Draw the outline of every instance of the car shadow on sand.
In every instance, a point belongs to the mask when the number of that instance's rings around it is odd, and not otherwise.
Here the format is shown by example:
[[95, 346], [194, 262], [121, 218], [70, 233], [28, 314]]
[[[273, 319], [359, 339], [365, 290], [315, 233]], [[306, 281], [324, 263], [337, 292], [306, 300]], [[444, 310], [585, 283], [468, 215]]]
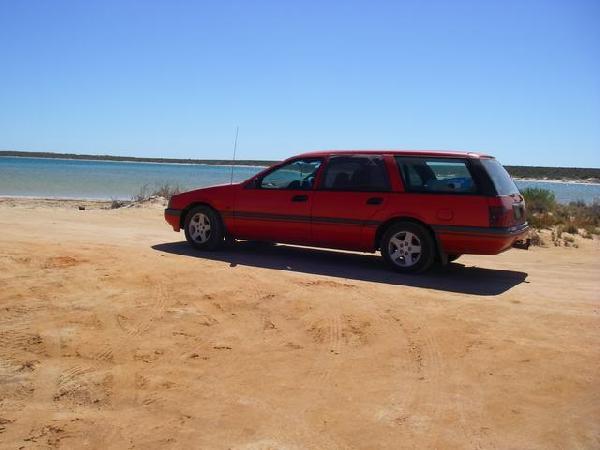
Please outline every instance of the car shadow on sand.
[[395, 273], [387, 267], [379, 255], [354, 253], [331, 250], [282, 245], [272, 245], [255, 242], [239, 242], [214, 252], [205, 252], [194, 249], [185, 241], [153, 245], [152, 249], [166, 253], [228, 263], [230, 267], [245, 266], [320, 275], [392, 285], [400, 285], [425, 288], [450, 292], [486, 296], [498, 295], [526, 281], [527, 273], [509, 270], [497, 270], [464, 265], [456, 262], [450, 264], [446, 267], [436, 267], [426, 274], [406, 275]]

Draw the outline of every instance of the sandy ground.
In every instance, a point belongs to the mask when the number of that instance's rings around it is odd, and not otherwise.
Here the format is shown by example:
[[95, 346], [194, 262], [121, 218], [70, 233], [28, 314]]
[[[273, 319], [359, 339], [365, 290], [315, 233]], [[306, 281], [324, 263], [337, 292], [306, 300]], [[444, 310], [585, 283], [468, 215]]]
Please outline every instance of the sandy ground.
[[509, 252], [495, 257], [463, 257], [446, 270], [423, 276], [401, 276], [387, 271], [376, 256], [278, 246], [247, 244], [213, 254], [195, 253], [164, 222], [159, 207], [100, 210], [101, 204], [88, 203], [85, 211], [78, 211], [76, 203], [0, 200], [0, 448], [109, 448], [326, 449], [345, 448], [600, 449], [600, 241], [581, 240], [579, 249], [548, 248]]

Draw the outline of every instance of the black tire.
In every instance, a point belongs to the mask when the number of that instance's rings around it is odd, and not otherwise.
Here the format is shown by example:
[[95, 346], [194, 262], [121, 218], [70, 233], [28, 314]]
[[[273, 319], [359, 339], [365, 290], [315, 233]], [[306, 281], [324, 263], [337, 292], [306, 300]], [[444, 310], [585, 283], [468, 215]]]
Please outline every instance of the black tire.
[[459, 254], [449, 254], [451, 255], [447, 255], [448, 261], [448, 262], [452, 262], [456, 260], [463, 255]]
[[187, 241], [194, 247], [201, 250], [212, 251], [217, 249], [224, 243], [225, 230], [220, 215], [213, 209], [207, 206], [200, 205], [192, 208], [186, 215], [184, 223], [184, 230]]
[[[419, 273], [428, 270], [432, 265], [435, 259], [435, 245], [434, 240], [429, 230], [418, 224], [411, 222], [398, 222], [391, 225], [383, 234], [380, 247], [382, 256], [391, 268], [402, 273]], [[420, 252], [415, 252], [416, 248], [420, 248]]]

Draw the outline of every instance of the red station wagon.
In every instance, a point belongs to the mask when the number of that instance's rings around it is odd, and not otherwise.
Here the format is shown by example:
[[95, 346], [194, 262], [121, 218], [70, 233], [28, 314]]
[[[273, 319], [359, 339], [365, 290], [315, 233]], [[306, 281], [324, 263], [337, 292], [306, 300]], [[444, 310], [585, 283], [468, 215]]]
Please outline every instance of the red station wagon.
[[510, 176], [498, 161], [487, 155], [465, 152], [401, 151], [323, 151], [299, 155], [266, 169], [245, 182], [199, 189], [172, 196], [164, 217], [176, 232], [183, 228], [190, 244], [201, 250], [214, 250], [227, 239], [256, 240], [368, 252], [379, 251], [392, 268], [401, 272], [423, 272], [437, 261], [444, 264], [464, 254], [497, 254], [513, 247], [527, 249], [529, 245], [524, 200]]

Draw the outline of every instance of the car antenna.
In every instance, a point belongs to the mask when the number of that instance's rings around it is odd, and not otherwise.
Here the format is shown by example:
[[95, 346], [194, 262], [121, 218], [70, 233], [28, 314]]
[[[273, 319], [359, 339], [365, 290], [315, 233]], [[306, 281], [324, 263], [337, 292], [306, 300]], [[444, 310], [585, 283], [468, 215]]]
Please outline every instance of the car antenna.
[[230, 184], [233, 184], [233, 178], [234, 166], [236, 158], [237, 143], [238, 141], [239, 126], [236, 126], [236, 131], [234, 145], [233, 152], [233, 156], [231, 166], [230, 180]]

